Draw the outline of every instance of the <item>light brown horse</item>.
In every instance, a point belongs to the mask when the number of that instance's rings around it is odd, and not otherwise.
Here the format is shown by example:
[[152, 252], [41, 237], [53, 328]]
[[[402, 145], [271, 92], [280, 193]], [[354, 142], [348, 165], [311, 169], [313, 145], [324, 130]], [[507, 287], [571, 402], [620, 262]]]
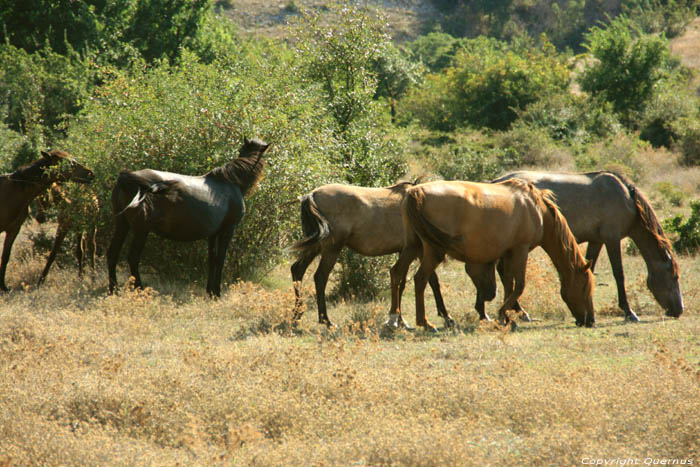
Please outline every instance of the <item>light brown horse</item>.
[[[516, 178], [530, 182], [539, 188], [549, 190], [554, 194], [557, 203], [578, 243], [588, 242], [586, 258], [591, 261], [594, 268], [603, 245], [605, 245], [617, 286], [619, 307], [624, 311], [625, 319], [634, 322], [640, 320], [630, 308], [626, 295], [620, 241], [629, 236], [637, 246], [647, 266], [648, 273], [647, 285], [657, 301], [665, 310], [667, 316], [678, 317], [683, 311], [683, 301], [679, 285], [679, 268], [672, 252], [671, 246], [650, 204], [642, 192], [626, 177], [606, 171], [578, 174], [520, 171], [495, 179], [494, 183]], [[478, 293], [476, 307], [481, 315], [484, 306], [479, 296], [491, 295]], [[467, 270], [476, 282], [481, 281]]]
[[509, 321], [506, 311], [512, 309], [525, 288], [525, 271], [529, 251], [540, 245], [550, 257], [559, 274], [561, 285], [561, 294], [576, 320], [576, 325], [594, 325], [594, 312], [592, 300], [593, 278], [590, 267], [583, 257], [563, 217], [547, 192], [541, 192], [530, 183], [514, 180], [498, 184], [489, 184], [454, 181], [431, 182], [408, 189], [401, 206], [405, 233], [404, 247], [397, 262], [391, 269], [392, 304], [388, 324], [395, 326], [405, 325], [400, 313], [400, 302], [406, 275], [410, 264], [416, 257], [420, 257], [421, 264], [415, 276], [416, 324], [430, 330], [435, 329], [425, 317], [424, 294], [426, 279], [448, 255], [458, 260], [491, 270], [498, 259], [503, 257], [504, 302], [499, 311], [499, 317], [504, 323]]
[[[321, 186], [301, 198], [301, 222], [305, 238], [289, 248], [300, 253], [291, 270], [296, 298], [295, 319], [301, 318], [301, 284], [305, 271], [313, 260], [320, 255], [321, 259], [314, 276], [319, 323], [332, 326], [326, 311], [325, 288], [331, 271], [344, 247], [366, 256], [379, 256], [401, 252], [404, 234], [400, 206], [406, 190], [415, 184], [410, 182], [402, 182], [392, 186], [381, 188], [373, 188], [335, 184]], [[429, 281], [433, 291], [439, 315], [444, 319], [448, 327], [455, 323], [447, 312], [441, 295], [437, 275], [432, 274]]]
[[79, 164], [68, 153], [58, 150], [53, 150], [49, 152], [41, 152], [42, 158], [9, 174], [0, 176], [0, 230], [6, 233], [0, 265], [0, 290], [7, 291], [8, 289], [5, 283], [5, 274], [11, 251], [12, 246], [28, 213], [29, 205], [32, 200], [44, 192], [55, 182], [60, 183], [68, 181], [74, 181], [82, 183], [90, 183], [94, 177], [93, 173], [86, 167]]

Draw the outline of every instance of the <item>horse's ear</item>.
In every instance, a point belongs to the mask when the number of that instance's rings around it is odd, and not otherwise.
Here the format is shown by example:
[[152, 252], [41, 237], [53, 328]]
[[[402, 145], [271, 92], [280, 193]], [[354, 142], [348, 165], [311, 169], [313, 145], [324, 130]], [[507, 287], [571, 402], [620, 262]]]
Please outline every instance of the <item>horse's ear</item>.
[[51, 159], [51, 155], [48, 153], [44, 151], [41, 151], [41, 156], [47, 159]]
[[592, 260], [588, 260], [583, 267], [582, 270], [585, 271], [591, 270], [592, 264]]
[[246, 138], [248, 137], [244, 137], [244, 143], [245, 145], [249, 144], [250, 141]]
[[271, 144], [268, 144], [263, 147], [262, 154], [266, 153], [271, 146], [273, 144], [269, 143]]

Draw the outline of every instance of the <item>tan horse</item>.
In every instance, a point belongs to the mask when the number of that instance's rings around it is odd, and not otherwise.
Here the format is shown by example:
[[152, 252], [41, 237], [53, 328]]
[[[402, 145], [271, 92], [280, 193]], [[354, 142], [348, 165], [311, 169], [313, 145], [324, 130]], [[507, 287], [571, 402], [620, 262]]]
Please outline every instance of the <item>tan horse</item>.
[[410, 263], [418, 256], [422, 261], [415, 278], [416, 312], [416, 324], [430, 330], [435, 329], [425, 317], [424, 294], [426, 279], [445, 258], [446, 254], [458, 260], [493, 271], [494, 262], [503, 257], [504, 302], [499, 311], [501, 322], [508, 322], [506, 311], [512, 309], [524, 289], [526, 264], [529, 251], [540, 245], [550, 257], [559, 274], [561, 285], [561, 295], [575, 318], [577, 325], [593, 326], [594, 312], [592, 299], [593, 279], [589, 263], [585, 261], [563, 217], [547, 192], [542, 192], [529, 183], [513, 180], [498, 184], [487, 184], [456, 181], [431, 182], [408, 189], [402, 204], [405, 238], [404, 247], [397, 262], [391, 269], [392, 306], [388, 325], [405, 325], [400, 313], [400, 304], [403, 286]]
[[[301, 222], [305, 238], [293, 245], [291, 249], [300, 253], [297, 261], [292, 265], [291, 270], [296, 297], [295, 319], [301, 318], [301, 283], [306, 270], [312, 261], [320, 255], [321, 259], [314, 276], [319, 322], [331, 326], [326, 309], [325, 290], [329, 275], [344, 246], [364, 256], [378, 256], [401, 252], [404, 235], [400, 206], [406, 190], [415, 184], [410, 182], [402, 182], [389, 187], [375, 188], [335, 184], [321, 186], [301, 198]], [[444, 320], [448, 327], [455, 323], [447, 312], [441, 295], [437, 275], [431, 274], [429, 281], [435, 297], [438, 313]]]

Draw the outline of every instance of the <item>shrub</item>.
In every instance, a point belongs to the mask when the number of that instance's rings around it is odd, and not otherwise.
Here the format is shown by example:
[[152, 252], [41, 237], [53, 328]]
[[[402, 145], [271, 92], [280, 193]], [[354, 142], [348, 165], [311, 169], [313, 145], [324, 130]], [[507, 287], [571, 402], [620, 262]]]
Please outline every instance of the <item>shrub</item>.
[[560, 93], [569, 87], [569, 70], [559, 58], [550, 43], [545, 40], [540, 49], [531, 48], [520, 50], [509, 49], [504, 43], [484, 38], [479, 38], [464, 42], [464, 48], [457, 53], [454, 67], [448, 70], [449, 81], [455, 100], [454, 104], [455, 116], [459, 122], [496, 129], [507, 129], [517, 117], [517, 112], [548, 95]]
[[691, 213], [687, 219], [683, 215], [678, 215], [664, 222], [664, 230], [676, 236], [676, 240], [673, 243], [673, 247], [678, 253], [685, 254], [695, 254], [700, 248], [700, 201], [693, 201], [690, 203]]
[[640, 140], [624, 132], [616, 134], [586, 146], [582, 152], [576, 155], [575, 163], [578, 170], [608, 170], [620, 173], [629, 177], [638, 183], [645, 175], [645, 163], [641, 159], [640, 154], [647, 143]]
[[[235, 157], [243, 137], [260, 137], [273, 145], [267, 156], [268, 164], [264, 178], [256, 193], [247, 200], [247, 212], [237, 229], [227, 257], [225, 272], [227, 277], [257, 278], [281, 258], [281, 247], [291, 241], [289, 234], [298, 225], [297, 210], [287, 203], [306, 191], [331, 179], [330, 156], [338, 153], [338, 145], [331, 131], [332, 125], [312, 93], [289, 82], [288, 75], [263, 63], [252, 65], [245, 56], [241, 58], [245, 65], [207, 65], [199, 63], [192, 55], [185, 54], [181, 63], [173, 67], [165, 65], [130, 75], [119, 75], [104, 86], [71, 127], [66, 148], [93, 169], [97, 178], [92, 187], [103, 204], [97, 223], [103, 236], [109, 236], [111, 225], [110, 193], [119, 171], [149, 168], [190, 174], [201, 174]], [[206, 269], [206, 242], [179, 244], [150, 236], [143, 263], [153, 265], [176, 278], [200, 278]]]
[[631, 113], [643, 110], [654, 95], [656, 83], [662, 78], [670, 60], [669, 42], [662, 36], [644, 35], [627, 17], [618, 17], [605, 28], [595, 27], [586, 35], [586, 47], [591, 55], [598, 60], [580, 75], [579, 80], [583, 90], [594, 96], [599, 96], [613, 104], [614, 111], [623, 116], [629, 125]]
[[680, 154], [680, 159], [681, 163], [687, 166], [693, 166], [700, 165], [700, 122], [695, 119], [681, 119], [673, 126], [679, 135], [677, 144]]

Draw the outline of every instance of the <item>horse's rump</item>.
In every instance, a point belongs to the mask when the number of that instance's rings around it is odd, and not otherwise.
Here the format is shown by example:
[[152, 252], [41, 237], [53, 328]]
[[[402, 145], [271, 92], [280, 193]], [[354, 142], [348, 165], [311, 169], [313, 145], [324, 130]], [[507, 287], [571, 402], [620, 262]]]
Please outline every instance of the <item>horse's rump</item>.
[[404, 199], [403, 211], [409, 227], [425, 242], [446, 252], [454, 249], [455, 244], [460, 237], [455, 237], [441, 230], [427, 219], [423, 212], [423, 207], [425, 195], [422, 188], [418, 187], [409, 190]]
[[[181, 183], [177, 180], [161, 180], [155, 181], [147, 177], [134, 172], [120, 172], [112, 195], [113, 211], [118, 215], [130, 209], [138, 207], [146, 200], [148, 196], [154, 194], [161, 195], [168, 194], [172, 189]], [[128, 204], [124, 205], [120, 202], [123, 198], [119, 197], [122, 193], [130, 200]]]
[[320, 211], [313, 197], [313, 192], [302, 197], [301, 202], [301, 214], [302, 230], [305, 237], [290, 247], [291, 250], [304, 252], [311, 251], [315, 252], [319, 250], [321, 241], [330, 236], [330, 225], [327, 219]]

